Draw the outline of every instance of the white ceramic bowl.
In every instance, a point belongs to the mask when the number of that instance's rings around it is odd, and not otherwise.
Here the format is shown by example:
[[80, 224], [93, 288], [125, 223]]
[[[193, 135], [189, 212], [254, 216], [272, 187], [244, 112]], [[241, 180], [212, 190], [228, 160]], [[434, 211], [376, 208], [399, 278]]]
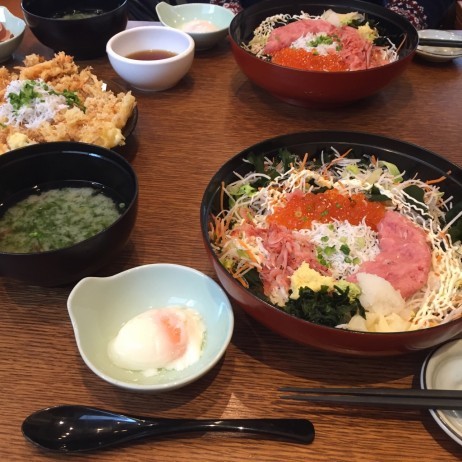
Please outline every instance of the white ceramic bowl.
[[[156, 5], [156, 11], [160, 21], [166, 26], [185, 31], [194, 39], [197, 50], [204, 50], [213, 47], [227, 36], [230, 23], [234, 17], [234, 13], [230, 9], [217, 5], [198, 3], [193, 3], [171, 6], [165, 2], [161, 2]], [[215, 30], [207, 30], [212, 27]]]
[[[176, 29], [162, 26], [143, 26], [124, 30], [114, 36], [108, 41], [106, 49], [109, 60], [116, 73], [133, 87], [140, 90], [149, 91], [163, 91], [176, 85], [188, 72], [193, 62], [195, 47], [193, 39], [186, 33]], [[142, 60], [127, 58], [131, 54], [148, 50], [160, 50], [175, 53], [175, 56], [157, 60]]]
[[[192, 268], [173, 264], [150, 264], [133, 268], [113, 276], [104, 278], [90, 277], [82, 279], [72, 290], [68, 299], [68, 310], [74, 331], [78, 349], [86, 365], [101, 378], [114, 385], [134, 391], [161, 392], [179, 388], [196, 380], [213, 368], [223, 355], [229, 344], [234, 326], [234, 317], [230, 302], [224, 291], [213, 279]], [[140, 372], [126, 370], [113, 365], [107, 353], [108, 343], [116, 336], [123, 324], [135, 316], [147, 310], [172, 305], [183, 305], [198, 311], [202, 318], [206, 329], [205, 340], [200, 360], [181, 371], [163, 371], [156, 375], [147, 377]]]
[[[462, 57], [462, 48], [450, 47], [423, 46], [419, 45], [416, 50], [416, 54], [422, 58], [432, 62], [445, 62], [453, 60], [453, 59]], [[426, 29], [418, 31], [419, 38], [454, 40], [462, 40], [462, 34], [441, 30]]]
[[23, 39], [25, 28], [25, 22], [21, 19], [13, 15], [6, 7], [0, 6], [0, 21], [13, 35], [13, 37], [3, 42], [0, 42], [0, 63], [8, 60], [21, 43]]

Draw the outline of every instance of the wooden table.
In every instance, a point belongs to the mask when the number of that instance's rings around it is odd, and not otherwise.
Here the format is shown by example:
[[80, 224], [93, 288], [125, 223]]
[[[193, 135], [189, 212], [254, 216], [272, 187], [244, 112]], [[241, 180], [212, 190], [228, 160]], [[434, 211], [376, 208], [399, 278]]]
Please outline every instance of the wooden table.
[[[309, 417], [315, 426], [317, 434], [311, 446], [234, 434], [205, 434], [149, 440], [89, 455], [76, 456], [76, 460], [199, 461], [408, 461], [423, 460], [455, 461], [462, 459], [462, 449], [443, 432], [426, 411], [363, 410], [295, 404], [278, 400], [277, 385], [334, 386], [418, 386], [418, 377], [426, 352], [393, 358], [369, 359], [343, 357], [296, 345], [274, 334], [247, 317], [239, 307], [235, 307], [235, 332], [225, 356], [212, 372], [190, 386], [162, 395], [138, 394], [121, 390], [102, 381], [87, 368], [78, 354], [65, 302], [72, 287], [39, 288], [0, 278], [0, 382], [1, 386], [0, 459], [5, 461], [62, 460], [57, 456], [43, 453], [24, 440], [20, 428], [22, 421], [33, 410], [62, 403], [91, 405], [127, 413], [167, 417]], [[175, 88], [160, 93], [144, 94], [136, 91], [140, 118], [131, 143], [137, 150], [130, 160], [138, 174], [140, 188], [139, 215], [132, 238], [122, 255], [100, 273], [106, 275], [147, 263], [166, 262], [187, 265], [214, 276], [202, 245], [199, 222], [199, 209], [202, 193], [210, 177], [222, 163], [247, 146], [273, 136], [302, 130], [339, 129], [362, 131], [391, 136], [420, 145], [462, 165], [462, 60], [437, 65], [415, 60], [400, 79], [376, 96], [343, 109], [329, 110], [310, 110], [281, 103], [251, 84], [236, 66], [226, 42], [216, 49], [198, 54], [187, 77]], [[52, 51], [41, 46], [28, 30], [22, 45], [7, 66], [12, 66], [34, 51], [51, 59]], [[105, 58], [78, 64], [92, 66], [99, 77], [122, 84]], [[20, 16], [19, 2], [3, 2]]]

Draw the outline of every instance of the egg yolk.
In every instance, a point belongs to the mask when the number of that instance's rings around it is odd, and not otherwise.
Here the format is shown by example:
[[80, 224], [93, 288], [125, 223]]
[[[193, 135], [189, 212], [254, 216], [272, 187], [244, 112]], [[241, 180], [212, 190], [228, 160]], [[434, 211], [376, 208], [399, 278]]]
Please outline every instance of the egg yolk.
[[117, 335], [108, 345], [108, 355], [114, 365], [124, 369], [146, 372], [148, 376], [157, 373], [159, 369], [174, 370], [182, 370], [197, 361], [201, 355], [205, 329], [202, 319], [197, 311], [189, 308], [177, 306], [171, 306], [162, 308], [157, 308], [146, 311], [127, 321], [121, 328]]
[[371, 202], [367, 200], [364, 194], [360, 193], [351, 195], [343, 195], [333, 188], [322, 193], [292, 194], [284, 206], [276, 207], [273, 214], [268, 217], [268, 221], [274, 223], [284, 226], [289, 229], [309, 229], [313, 221], [324, 223], [328, 223], [334, 220], [343, 221], [347, 221], [353, 225], [359, 225], [364, 218], [366, 224], [374, 230], [377, 230], [377, 225], [381, 220], [385, 213], [385, 208], [383, 204], [378, 202]]

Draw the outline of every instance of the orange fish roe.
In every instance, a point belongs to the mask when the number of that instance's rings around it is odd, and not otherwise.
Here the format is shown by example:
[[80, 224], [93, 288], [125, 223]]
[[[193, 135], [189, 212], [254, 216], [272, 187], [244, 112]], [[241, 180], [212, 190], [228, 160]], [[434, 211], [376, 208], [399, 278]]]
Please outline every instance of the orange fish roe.
[[348, 71], [348, 66], [338, 54], [332, 53], [325, 55], [321, 55], [315, 52], [308, 51], [303, 49], [289, 48], [285, 48], [275, 52], [272, 56], [272, 63], [278, 64], [284, 66], [303, 70], [326, 71], [332, 72], [339, 71]]
[[341, 194], [335, 188], [324, 192], [316, 194], [310, 193], [296, 193], [292, 195], [284, 206], [277, 207], [272, 215], [268, 216], [268, 221], [274, 223], [285, 226], [290, 229], [297, 229], [310, 228], [313, 221], [324, 223], [332, 222], [335, 219], [341, 221], [347, 221], [353, 225], [359, 225], [364, 218], [366, 224], [374, 230], [377, 230], [377, 225], [381, 220], [385, 213], [385, 208], [383, 204], [378, 202], [369, 202], [363, 193], [354, 194], [350, 196]]

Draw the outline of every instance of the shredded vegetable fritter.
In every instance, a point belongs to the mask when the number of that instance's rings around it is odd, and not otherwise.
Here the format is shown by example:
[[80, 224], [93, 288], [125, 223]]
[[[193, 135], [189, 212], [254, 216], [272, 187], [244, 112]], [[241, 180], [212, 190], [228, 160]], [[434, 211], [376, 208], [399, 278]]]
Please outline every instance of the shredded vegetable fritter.
[[86, 142], [110, 148], [126, 143], [123, 130], [134, 110], [136, 103], [134, 96], [129, 92], [115, 93], [91, 71], [90, 67], [79, 69], [71, 57], [61, 52], [56, 54], [50, 61], [38, 55], [25, 56], [24, 66], [17, 66], [13, 72], [5, 67], [0, 67], [0, 154], [32, 144], [56, 141], [73, 141]]

